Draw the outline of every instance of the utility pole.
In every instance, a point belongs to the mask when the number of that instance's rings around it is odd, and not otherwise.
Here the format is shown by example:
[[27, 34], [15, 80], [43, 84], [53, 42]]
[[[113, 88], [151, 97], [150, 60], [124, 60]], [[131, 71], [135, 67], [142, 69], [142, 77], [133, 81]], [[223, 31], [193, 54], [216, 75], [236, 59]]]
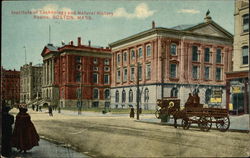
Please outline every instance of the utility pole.
[[49, 43], [51, 43], [51, 26], [49, 24]]
[[140, 103], [139, 98], [140, 93], [139, 84], [139, 63], [137, 63], [137, 120], [139, 120], [139, 101]]
[[22, 47], [25, 49], [25, 64], [27, 64], [26, 51], [26, 46]]

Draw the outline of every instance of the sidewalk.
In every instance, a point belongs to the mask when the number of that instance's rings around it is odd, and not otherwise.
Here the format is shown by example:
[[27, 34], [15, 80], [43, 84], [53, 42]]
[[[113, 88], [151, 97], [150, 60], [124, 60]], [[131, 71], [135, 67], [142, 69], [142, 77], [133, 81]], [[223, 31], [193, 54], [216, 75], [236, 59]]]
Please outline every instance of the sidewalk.
[[[245, 132], [249, 132], [250, 130], [249, 114], [244, 114], [246, 115], [234, 116], [229, 115], [230, 121], [230, 126], [228, 131], [234, 131]], [[139, 121], [147, 123], [153, 123], [157, 124], [172, 125], [173, 127], [174, 123], [174, 119], [170, 119], [170, 121], [168, 122], [161, 122], [161, 119], [157, 119], [152, 117], [153, 118], [143, 118], [139, 120]], [[181, 126], [181, 119], [178, 119], [177, 122], [178, 125]], [[212, 127], [213, 128], [217, 129], [216, 128], [216, 126], [213, 122]], [[190, 126], [193, 127], [198, 126], [194, 124]]]
[[75, 151], [71, 149], [67, 146], [63, 146], [62, 144], [55, 144], [50, 142], [40, 138], [39, 145], [34, 147], [26, 153], [20, 153], [15, 149], [17, 148], [12, 148], [12, 157], [10, 158], [90, 158], [90, 157], [81, 153]]

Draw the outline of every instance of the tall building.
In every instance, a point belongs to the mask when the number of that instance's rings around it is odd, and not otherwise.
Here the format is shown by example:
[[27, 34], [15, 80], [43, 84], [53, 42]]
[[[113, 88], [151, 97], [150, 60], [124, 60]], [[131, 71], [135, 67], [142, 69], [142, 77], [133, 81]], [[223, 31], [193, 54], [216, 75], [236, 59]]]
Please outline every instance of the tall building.
[[20, 71], [12, 70], [7, 70], [2, 67], [1, 68], [1, 89], [2, 99], [4, 99], [8, 105], [13, 105], [17, 103], [19, 103], [20, 99]]
[[109, 44], [112, 50], [111, 106], [116, 108], [136, 106], [137, 92], [137, 78], [139, 82], [140, 93], [138, 97], [140, 102], [140, 106], [144, 109], [156, 109], [156, 100], [165, 97], [176, 97], [181, 99], [181, 106], [186, 102], [189, 93], [198, 93], [200, 97], [200, 102], [209, 106], [219, 106], [224, 107], [226, 98], [225, 87], [225, 72], [231, 71], [232, 63], [232, 52], [233, 36], [227, 31], [212, 20], [208, 12], [202, 23], [191, 25], [181, 25], [171, 28], [156, 27], [154, 22], [152, 22], [152, 28]]
[[81, 105], [85, 107], [109, 107], [110, 101], [110, 82], [111, 76], [110, 72], [111, 66], [111, 51], [109, 47], [105, 48], [101, 47], [99, 48], [91, 46], [90, 40], [87, 45], [83, 45], [80, 36], [78, 39], [77, 45], [74, 45], [72, 40], [69, 44], [64, 45], [61, 47], [56, 47], [49, 43], [43, 50], [41, 55], [42, 55], [44, 63], [43, 72], [44, 76], [43, 87], [43, 97], [48, 105], [60, 105], [61, 107], [68, 106], [74, 106]]
[[30, 64], [26, 64], [20, 67], [20, 102], [22, 103], [26, 103], [28, 104], [33, 102], [37, 100], [37, 99], [41, 99], [42, 89], [42, 64], [32, 65], [32, 62], [28, 63]]
[[247, 0], [236, 0], [235, 3], [234, 21], [235, 25], [234, 34], [235, 32], [234, 38], [234, 42], [233, 47], [234, 45], [233, 58], [233, 71], [226, 74], [227, 76], [227, 106], [231, 112], [231, 113], [236, 114], [250, 113], [249, 112], [249, 76], [248, 78], [249, 72], [249, 1]]

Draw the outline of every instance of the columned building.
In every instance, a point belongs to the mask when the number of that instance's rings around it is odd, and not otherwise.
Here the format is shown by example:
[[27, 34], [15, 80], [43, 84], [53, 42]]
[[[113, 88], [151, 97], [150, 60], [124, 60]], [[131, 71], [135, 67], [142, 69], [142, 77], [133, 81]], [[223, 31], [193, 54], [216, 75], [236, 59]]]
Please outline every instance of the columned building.
[[247, 0], [236, 0], [235, 3], [235, 10], [234, 17], [235, 27], [234, 34], [235, 32], [234, 38], [234, 42], [233, 47], [234, 45], [233, 58], [233, 71], [226, 74], [227, 76], [227, 107], [233, 115], [234, 114], [240, 114], [249, 113], [250, 108], [249, 101], [249, 1]]
[[7, 70], [2, 67], [1, 68], [1, 100], [4, 99], [8, 105], [13, 105], [17, 103], [19, 103], [20, 99], [20, 71], [12, 70]]
[[81, 105], [84, 107], [109, 107], [110, 103], [110, 85], [111, 75], [110, 71], [111, 67], [111, 52], [110, 48], [96, 47], [92, 47], [90, 41], [89, 41], [88, 45], [83, 45], [80, 37], [79, 36], [77, 45], [74, 45], [72, 40], [69, 44], [64, 45], [61, 47], [56, 47], [51, 44], [49, 44], [43, 49], [42, 53], [44, 64], [43, 72], [44, 76], [43, 89], [43, 98], [47, 98], [47, 103], [51, 105], [60, 105], [61, 107], [68, 106], [76, 106]]
[[111, 97], [111, 107], [115, 108], [130, 107], [136, 107], [137, 91], [137, 80], [139, 80], [139, 86], [140, 92], [139, 97], [140, 106], [144, 109], [156, 109], [156, 100], [165, 97], [175, 97], [181, 99], [181, 105], [184, 105], [188, 97], [189, 93], [198, 93], [200, 97], [200, 102], [208, 106], [214, 106], [225, 107], [226, 103], [225, 80], [225, 72], [231, 71], [232, 63], [232, 52], [233, 36], [227, 31], [213, 21], [211, 17], [207, 15], [204, 22], [193, 25], [182, 25], [171, 28], [154, 27], [156, 23], [152, 22], [152, 28], [112, 43], [109, 45], [112, 49], [112, 62]]
[[32, 65], [32, 62], [31, 62], [28, 64], [23, 65], [20, 69], [20, 102], [23, 103], [28, 103], [26, 104], [33, 103], [31, 102], [38, 100], [36, 99], [41, 99], [42, 89], [42, 64]]

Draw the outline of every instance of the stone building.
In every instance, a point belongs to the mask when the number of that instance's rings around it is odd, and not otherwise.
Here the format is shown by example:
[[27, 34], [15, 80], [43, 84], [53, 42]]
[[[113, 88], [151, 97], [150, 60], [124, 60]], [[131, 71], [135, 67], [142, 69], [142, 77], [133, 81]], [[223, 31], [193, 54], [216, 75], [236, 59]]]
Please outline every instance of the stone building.
[[230, 111], [234, 114], [238, 114], [249, 113], [249, 1], [247, 0], [236, 0], [235, 2], [234, 23], [235, 21], [234, 37], [234, 41], [233, 48], [234, 46], [233, 57], [233, 71], [226, 74], [227, 76], [227, 106]]
[[33, 102], [38, 99], [41, 99], [42, 89], [42, 64], [32, 65], [32, 62], [28, 63], [30, 64], [26, 64], [20, 67], [20, 102], [26, 103], [28, 104]]
[[110, 80], [111, 52], [110, 48], [99, 48], [91, 46], [90, 40], [87, 45], [83, 45], [80, 37], [79, 36], [77, 45], [74, 45], [72, 40], [69, 44], [64, 45], [61, 47], [56, 47], [49, 43], [43, 50], [41, 55], [42, 55], [44, 63], [44, 67], [43, 72], [44, 76], [43, 87], [43, 98], [46, 98], [47, 104], [52, 105], [60, 105], [61, 107], [68, 106], [74, 106], [81, 105], [81, 102], [83, 107], [109, 107], [110, 101]]
[[[225, 72], [231, 71], [232, 63], [232, 53], [233, 35], [214, 22], [208, 14], [201, 23], [193, 25], [181, 25], [171, 28], [156, 27], [154, 22], [152, 22], [152, 28], [109, 44], [112, 49], [112, 53], [111, 106], [115, 108], [136, 106], [136, 82], [139, 78], [140, 96], [139, 94], [140, 106], [144, 109], [156, 109], [156, 100], [165, 97], [176, 97], [181, 99], [182, 106], [187, 99], [189, 93], [198, 93], [200, 97], [200, 102], [209, 106], [225, 106], [226, 95], [225, 90]], [[219, 97], [215, 98], [212, 93], [219, 92]]]
[[2, 98], [0, 99], [4, 99], [8, 105], [13, 105], [17, 103], [19, 103], [20, 99], [20, 71], [12, 70], [7, 70], [2, 67], [1, 68], [1, 94]]

